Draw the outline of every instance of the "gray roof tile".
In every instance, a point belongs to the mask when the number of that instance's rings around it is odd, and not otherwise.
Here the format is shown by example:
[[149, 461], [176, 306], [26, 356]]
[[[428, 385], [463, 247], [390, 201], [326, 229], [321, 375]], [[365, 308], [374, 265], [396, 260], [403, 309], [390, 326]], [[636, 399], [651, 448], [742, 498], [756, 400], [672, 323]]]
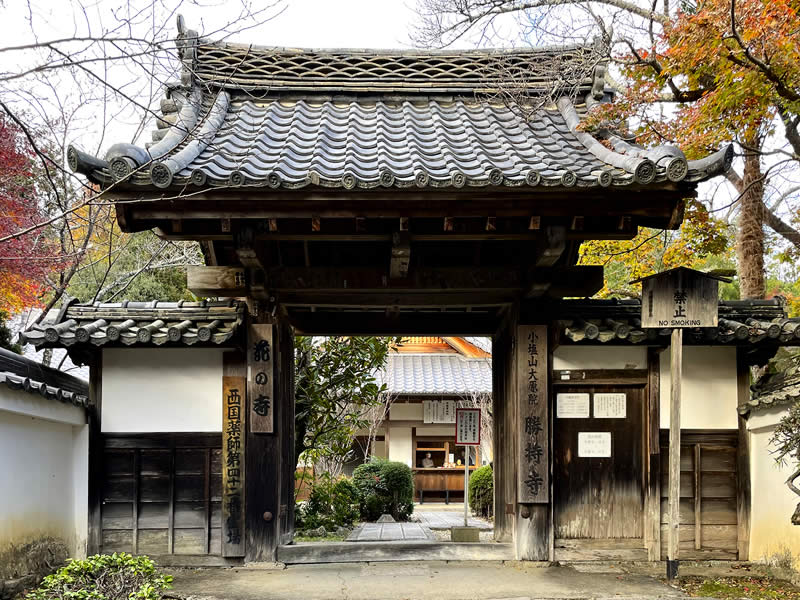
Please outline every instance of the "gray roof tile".
[[390, 354], [385, 369], [378, 377], [379, 381], [387, 384], [388, 392], [394, 395], [464, 395], [472, 392], [485, 393], [492, 393], [491, 359], [475, 359], [449, 354], [404, 354]]
[[63, 307], [56, 319], [38, 324], [20, 334], [21, 343], [29, 343], [36, 347], [102, 346], [107, 344], [136, 345], [165, 345], [224, 344], [233, 337], [243, 319], [244, 304], [236, 301], [211, 302], [205, 300], [198, 302], [143, 302], [97, 303], [90, 305], [68, 305]]

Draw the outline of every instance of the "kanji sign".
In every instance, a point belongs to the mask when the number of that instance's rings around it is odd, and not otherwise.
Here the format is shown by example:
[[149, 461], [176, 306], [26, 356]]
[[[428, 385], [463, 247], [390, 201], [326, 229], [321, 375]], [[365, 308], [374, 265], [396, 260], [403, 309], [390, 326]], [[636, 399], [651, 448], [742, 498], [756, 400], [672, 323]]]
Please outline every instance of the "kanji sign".
[[550, 476], [549, 471], [549, 413], [547, 397], [547, 326], [519, 326], [517, 330], [517, 370], [519, 378], [517, 396], [518, 409], [517, 446], [519, 454], [518, 486], [518, 502], [523, 503], [547, 503], [549, 499]]
[[249, 327], [247, 363], [248, 375], [247, 389], [249, 398], [250, 422], [250, 430], [255, 433], [272, 433], [274, 426], [273, 360], [274, 356], [272, 328], [272, 324], [254, 324]]
[[726, 279], [685, 268], [678, 268], [638, 280], [642, 282], [642, 315], [641, 319], [643, 328], [667, 328], [716, 327], [718, 323], [718, 281]]
[[480, 409], [476, 408], [456, 408], [456, 445], [473, 446], [480, 446]]
[[245, 554], [244, 518], [245, 434], [246, 397], [244, 377], [223, 376], [223, 400], [222, 405], [223, 415], [222, 468], [222, 557], [239, 557]]

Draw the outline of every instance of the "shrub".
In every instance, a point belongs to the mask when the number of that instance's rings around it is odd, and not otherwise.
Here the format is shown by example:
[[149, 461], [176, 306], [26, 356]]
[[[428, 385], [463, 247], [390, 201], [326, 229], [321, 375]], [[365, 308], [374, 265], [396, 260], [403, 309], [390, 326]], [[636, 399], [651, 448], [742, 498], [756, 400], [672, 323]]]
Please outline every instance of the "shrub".
[[28, 594], [27, 600], [60, 600], [66, 598], [81, 600], [161, 600], [163, 592], [171, 587], [172, 577], [158, 573], [155, 563], [146, 556], [132, 556], [126, 553], [115, 553], [111, 555], [95, 555], [83, 560], [73, 560], [53, 574], [46, 577], [39, 588]]
[[491, 465], [486, 465], [473, 471], [469, 479], [469, 505], [476, 514], [488, 515], [493, 504], [493, 471]]
[[314, 482], [308, 501], [297, 505], [295, 526], [300, 530], [315, 529], [322, 526], [331, 531], [340, 526], [352, 526], [354, 522], [359, 516], [360, 495], [350, 479], [342, 478], [335, 480], [326, 474]]
[[407, 521], [413, 511], [413, 481], [411, 469], [403, 463], [395, 462], [374, 458], [369, 462], [358, 466], [354, 471], [353, 482], [361, 497], [360, 505], [362, 518], [369, 521], [374, 521], [382, 514], [391, 514], [397, 521]]

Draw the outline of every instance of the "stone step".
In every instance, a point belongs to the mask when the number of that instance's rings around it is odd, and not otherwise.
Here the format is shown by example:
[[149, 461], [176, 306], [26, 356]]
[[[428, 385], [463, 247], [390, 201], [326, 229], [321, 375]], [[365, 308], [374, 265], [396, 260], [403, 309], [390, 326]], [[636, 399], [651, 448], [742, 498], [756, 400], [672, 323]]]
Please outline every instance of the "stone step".
[[396, 541], [392, 542], [338, 542], [334, 543], [322, 542], [309, 542], [278, 546], [277, 561], [287, 564], [304, 564], [358, 562], [425, 561], [472, 561], [479, 560], [492, 561], [515, 560], [513, 544]]

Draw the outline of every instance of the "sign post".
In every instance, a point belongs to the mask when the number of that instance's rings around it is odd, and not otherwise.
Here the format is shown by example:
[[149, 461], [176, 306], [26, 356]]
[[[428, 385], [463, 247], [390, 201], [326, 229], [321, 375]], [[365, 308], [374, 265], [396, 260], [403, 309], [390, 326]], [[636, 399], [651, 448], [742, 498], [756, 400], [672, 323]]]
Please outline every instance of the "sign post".
[[718, 281], [728, 281], [728, 279], [682, 267], [673, 269], [634, 281], [642, 283], [642, 314], [641, 319], [643, 328], [671, 328], [671, 381], [669, 447], [669, 500], [667, 561], [666, 570], [669, 581], [677, 577], [679, 566], [680, 518], [680, 465], [682, 356], [683, 328], [718, 327]]
[[456, 445], [464, 446], [465, 463], [464, 468], [464, 527], [468, 527], [468, 507], [469, 463], [471, 451], [471, 446], [476, 446], [480, 445], [480, 408], [456, 408]]

